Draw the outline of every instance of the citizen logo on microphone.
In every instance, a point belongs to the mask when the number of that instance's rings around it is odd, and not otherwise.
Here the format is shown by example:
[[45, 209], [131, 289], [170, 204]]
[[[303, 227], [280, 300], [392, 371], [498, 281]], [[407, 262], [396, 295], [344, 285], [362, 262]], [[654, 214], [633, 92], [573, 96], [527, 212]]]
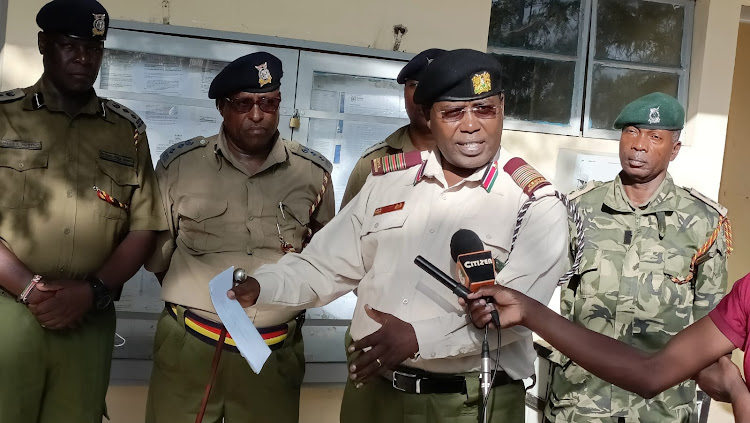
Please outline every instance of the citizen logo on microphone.
[[493, 265], [493, 259], [491, 258], [486, 258], [486, 259], [467, 261], [463, 263], [464, 268], [473, 268], [478, 266], [489, 265]]

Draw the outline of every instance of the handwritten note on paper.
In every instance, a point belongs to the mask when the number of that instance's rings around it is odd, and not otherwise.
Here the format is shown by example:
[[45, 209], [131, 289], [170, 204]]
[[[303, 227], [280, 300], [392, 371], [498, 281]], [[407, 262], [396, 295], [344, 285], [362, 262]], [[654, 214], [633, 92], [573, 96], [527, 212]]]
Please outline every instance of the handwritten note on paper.
[[230, 267], [212, 279], [209, 284], [210, 296], [216, 311], [231, 337], [235, 342], [240, 353], [247, 361], [254, 372], [258, 374], [271, 353], [271, 351], [249, 318], [244, 310], [236, 300], [230, 300], [227, 296], [227, 291], [232, 288], [232, 283], [234, 267]]

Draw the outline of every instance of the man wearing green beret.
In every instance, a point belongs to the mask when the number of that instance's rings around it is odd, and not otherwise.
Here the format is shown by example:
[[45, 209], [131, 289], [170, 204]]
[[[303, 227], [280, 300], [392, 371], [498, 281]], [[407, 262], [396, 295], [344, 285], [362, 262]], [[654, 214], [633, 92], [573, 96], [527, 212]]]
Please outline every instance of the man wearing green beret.
[[0, 340], [0, 423], [101, 423], [104, 412], [115, 332], [114, 294], [140, 267], [153, 248], [155, 232], [166, 228], [143, 122], [128, 109], [112, 101], [98, 97], [93, 88], [101, 64], [109, 17], [103, 6], [95, 0], [54, 0], [42, 7], [37, 16], [39, 50], [43, 57], [44, 73], [32, 87], [0, 93]]
[[[727, 256], [731, 249], [727, 242], [729, 225], [725, 208], [695, 191], [676, 186], [667, 170], [669, 163], [677, 157], [681, 147], [680, 132], [684, 125], [685, 111], [677, 100], [663, 93], [651, 93], [627, 105], [615, 121], [615, 128], [622, 130], [619, 152], [622, 170], [613, 181], [591, 183], [568, 197], [576, 203], [584, 219], [585, 240], [582, 263], [577, 275], [562, 288], [561, 314], [576, 323], [649, 352], [660, 350], [671, 337], [711, 311], [723, 296], [727, 285]], [[649, 400], [600, 380], [555, 350], [550, 359], [557, 364], [552, 379], [546, 418], [553, 422], [688, 422], [695, 408], [695, 382], [687, 381]], [[571, 247], [577, 245], [574, 231], [571, 235]], [[618, 357], [611, 357], [614, 366]]]

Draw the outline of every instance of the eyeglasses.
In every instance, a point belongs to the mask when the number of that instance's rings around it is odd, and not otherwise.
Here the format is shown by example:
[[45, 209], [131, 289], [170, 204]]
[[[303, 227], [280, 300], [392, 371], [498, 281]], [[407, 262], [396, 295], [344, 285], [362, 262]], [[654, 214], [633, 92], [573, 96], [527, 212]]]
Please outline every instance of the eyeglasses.
[[491, 119], [497, 116], [498, 112], [498, 106], [492, 105], [475, 105], [477, 106], [465, 107], [455, 107], [439, 111], [441, 118], [444, 122], [453, 122], [462, 120], [469, 109], [478, 119]]
[[251, 111], [257, 103], [260, 109], [260, 110], [266, 113], [274, 113], [278, 111], [281, 100], [279, 97], [270, 98], [262, 97], [260, 100], [256, 101], [251, 98], [232, 99], [227, 97], [225, 99], [232, 108], [238, 113], [247, 113]]

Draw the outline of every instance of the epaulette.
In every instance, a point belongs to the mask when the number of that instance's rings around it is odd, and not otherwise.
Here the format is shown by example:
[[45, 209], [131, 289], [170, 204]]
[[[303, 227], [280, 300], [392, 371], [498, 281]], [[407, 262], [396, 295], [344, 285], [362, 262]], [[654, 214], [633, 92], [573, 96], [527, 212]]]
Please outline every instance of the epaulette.
[[573, 191], [569, 194], [567, 196], [568, 199], [571, 200], [581, 196], [586, 193], [604, 184], [603, 182], [597, 181], [592, 180], [587, 183], [581, 188], [577, 190]]
[[332, 163], [324, 156], [320, 153], [314, 150], [300, 144], [298, 142], [285, 140], [286, 145], [292, 153], [311, 161], [322, 168], [330, 174], [333, 169]]
[[183, 154], [196, 148], [206, 146], [208, 142], [205, 137], [199, 136], [188, 140], [174, 144], [166, 149], [161, 155], [159, 161], [165, 168], [176, 158]]
[[375, 176], [382, 175], [391, 172], [410, 168], [414, 166], [422, 164], [422, 152], [418, 151], [412, 151], [410, 152], [394, 154], [374, 159], [371, 162], [371, 174]]
[[380, 149], [387, 147], [388, 145], [385, 140], [380, 142], [373, 145], [368, 148], [362, 153], [361, 158], [363, 158], [372, 153]]
[[146, 125], [142, 119], [130, 109], [118, 103], [113, 100], [105, 100], [105, 106], [117, 114], [123, 117], [128, 120], [132, 123], [139, 134], [143, 134], [146, 130]]
[[26, 93], [20, 88], [15, 89], [3, 92], [0, 92], [0, 103], [6, 103], [16, 101], [21, 99], [25, 97]]
[[532, 197], [535, 191], [545, 186], [551, 185], [551, 183], [540, 173], [530, 165], [520, 158], [514, 157], [507, 162], [503, 168], [504, 171], [509, 174], [516, 184], [520, 187], [527, 196]]
[[720, 215], [726, 217], [728, 210], [727, 208], [717, 202], [715, 202], [693, 188], [688, 188], [684, 187], [684, 189], [688, 191], [693, 197], [697, 198], [708, 205], [715, 209]]

